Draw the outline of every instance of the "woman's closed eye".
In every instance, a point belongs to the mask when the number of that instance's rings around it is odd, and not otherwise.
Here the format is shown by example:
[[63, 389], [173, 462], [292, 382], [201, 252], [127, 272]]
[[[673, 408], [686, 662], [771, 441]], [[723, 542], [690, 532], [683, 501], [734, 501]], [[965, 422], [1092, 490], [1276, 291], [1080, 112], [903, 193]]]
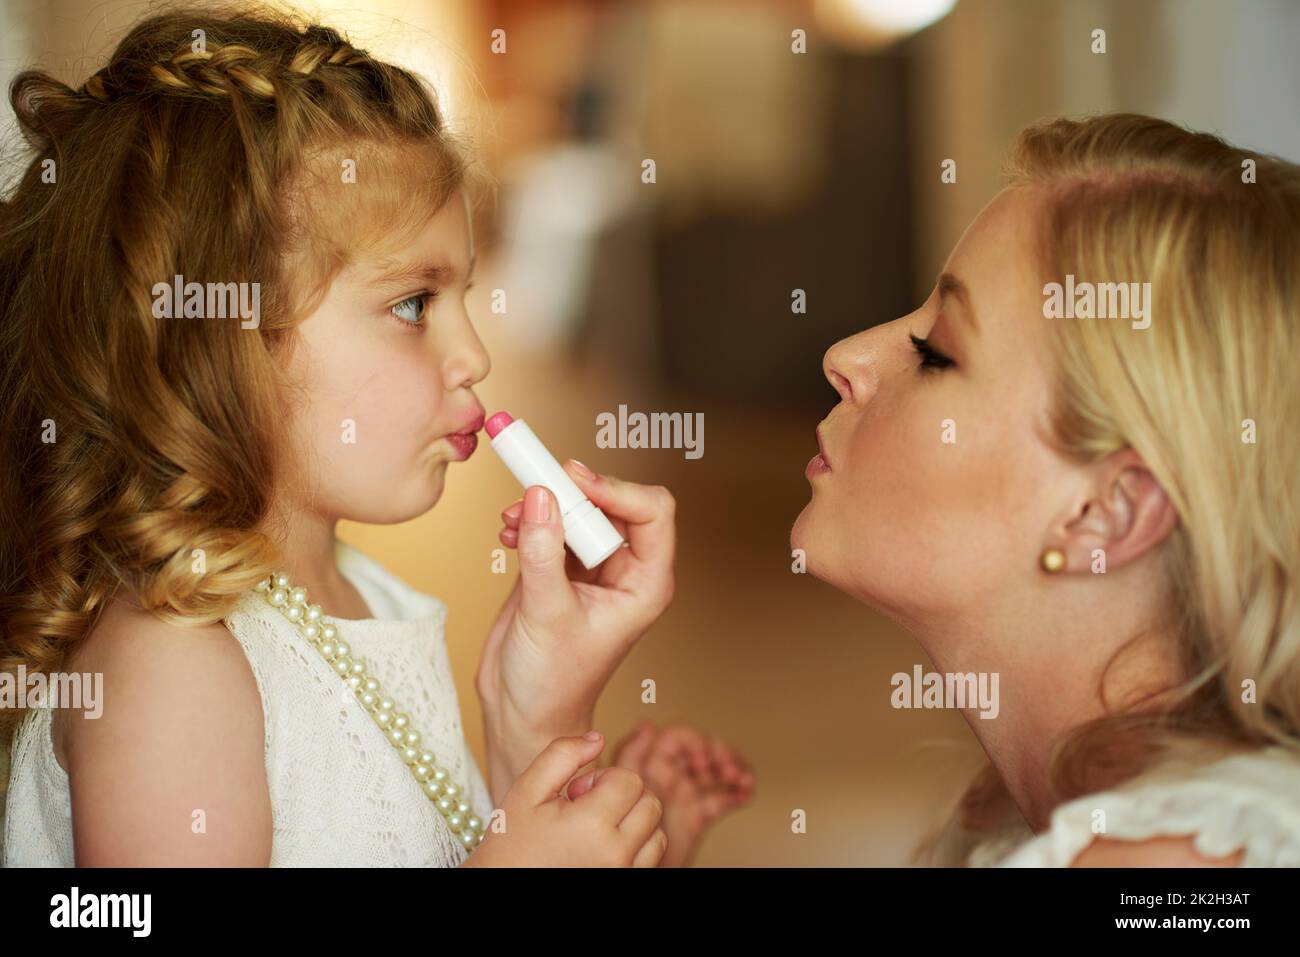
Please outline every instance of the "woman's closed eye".
[[924, 372], [955, 366], [955, 362], [946, 355], [939, 351], [929, 343], [928, 339], [909, 334], [909, 338], [921, 360], [919, 366], [919, 371]]

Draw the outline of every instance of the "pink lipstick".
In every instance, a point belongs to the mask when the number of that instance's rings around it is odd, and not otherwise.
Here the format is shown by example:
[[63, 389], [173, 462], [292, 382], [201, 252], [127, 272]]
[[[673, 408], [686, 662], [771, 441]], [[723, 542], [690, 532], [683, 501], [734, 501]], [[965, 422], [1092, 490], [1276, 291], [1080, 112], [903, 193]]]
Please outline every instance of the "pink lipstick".
[[515, 419], [507, 412], [501, 411], [487, 419], [486, 427], [493, 449], [524, 488], [539, 485], [545, 486], [554, 494], [559, 506], [567, 545], [587, 569], [595, 568], [624, 544], [622, 537], [601, 510], [587, 498], [524, 421]]

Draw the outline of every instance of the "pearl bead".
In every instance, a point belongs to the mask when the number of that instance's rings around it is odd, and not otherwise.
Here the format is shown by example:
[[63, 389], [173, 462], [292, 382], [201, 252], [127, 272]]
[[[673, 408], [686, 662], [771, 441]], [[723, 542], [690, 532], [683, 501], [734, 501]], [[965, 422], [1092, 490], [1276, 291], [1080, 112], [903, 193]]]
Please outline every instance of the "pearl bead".
[[350, 659], [345, 657], [340, 657], [334, 661], [334, 669], [342, 676], [346, 677], [350, 669], [352, 663]]
[[441, 792], [441, 786], [438, 781], [430, 780], [426, 780], [423, 785], [423, 789], [428, 797], [435, 799], [439, 797]]
[[427, 780], [431, 772], [431, 768], [426, 763], [417, 763], [414, 768], [414, 773], [418, 780], [423, 781]]
[[481, 830], [483, 824], [482, 820], [476, 816], [470, 815], [468, 819], [469, 828], [475, 831]]
[[392, 713], [395, 708], [395, 702], [390, 698], [385, 696], [380, 699], [379, 706], [380, 709], [386, 712]]
[[400, 712], [395, 712], [393, 716], [393, 726], [398, 729], [405, 730], [409, 722], [408, 716]]
[[468, 815], [471, 810], [471, 805], [467, 802], [463, 800], [457, 802], [456, 808], [458, 812], [463, 815]]
[[478, 835], [469, 830], [463, 830], [458, 836], [465, 847], [471, 849], [478, 843]]
[[310, 623], [306, 623], [300, 627], [300, 632], [306, 639], [314, 644], [321, 638], [321, 630], [317, 625]]
[[402, 748], [402, 756], [405, 763], [411, 765], [417, 764], [419, 755], [416, 749], [409, 747]]
[[274, 577], [275, 587], [282, 589], [287, 589], [290, 585], [290, 581], [286, 573], [282, 572], [277, 572]]
[[408, 728], [406, 732], [406, 742], [408, 746], [415, 747], [421, 743], [421, 736], [419, 732], [413, 729]]
[[359, 695], [359, 699], [368, 710], [372, 709], [374, 704], [377, 699], [373, 692], [365, 691]]
[[324, 624], [322, 628], [322, 635], [324, 639], [332, 641], [336, 639], [338, 635], [336, 627], [332, 624]]
[[400, 729], [390, 728], [388, 730], [389, 741], [396, 747], [402, 747], [404, 744], [404, 734]]
[[308, 621], [315, 622], [321, 619], [323, 613], [321, 607], [315, 604], [307, 606], [306, 613], [306, 617]]
[[350, 646], [345, 641], [339, 640], [336, 642], [337, 654], [346, 656], [351, 654]]
[[269, 577], [261, 580], [255, 585], [255, 590], [258, 592], [266, 592], [271, 586], [271, 580]]
[[299, 604], [291, 604], [284, 612], [287, 618], [295, 624], [301, 620], [303, 613], [303, 607]]
[[373, 693], [378, 693], [380, 686], [378, 680], [371, 676], [364, 684], [366, 690]]
[[445, 815], [451, 811], [454, 805], [450, 799], [445, 794], [437, 799], [436, 804], [439, 810]]
[[301, 587], [294, 587], [290, 592], [290, 601], [295, 604], [305, 605], [307, 600], [307, 593], [305, 588]]
[[373, 713], [374, 721], [381, 727], [386, 728], [391, 719], [391, 714], [382, 710], [375, 710]]
[[432, 766], [436, 763], [435, 756], [429, 750], [422, 750], [420, 756], [420, 763]]
[[453, 831], [461, 831], [465, 823], [464, 818], [458, 813], [454, 813], [447, 816], [446, 821]]
[[453, 783], [448, 783], [445, 789], [445, 794], [449, 797], [455, 797], [459, 796], [461, 792], [459, 786]]
[[287, 600], [287, 594], [283, 588], [278, 588], [270, 593], [269, 600], [271, 604], [277, 607], [284, 605]]

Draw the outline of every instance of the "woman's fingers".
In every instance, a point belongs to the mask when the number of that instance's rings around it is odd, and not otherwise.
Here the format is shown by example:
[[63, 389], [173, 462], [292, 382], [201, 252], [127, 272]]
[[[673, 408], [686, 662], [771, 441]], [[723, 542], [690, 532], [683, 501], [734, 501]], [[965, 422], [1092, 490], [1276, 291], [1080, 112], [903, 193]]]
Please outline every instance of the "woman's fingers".
[[620, 520], [626, 527], [624, 535], [637, 558], [652, 565], [670, 565], [675, 547], [675, 499], [665, 487], [643, 485], [592, 472], [571, 459], [562, 466], [580, 490], [618, 526]]

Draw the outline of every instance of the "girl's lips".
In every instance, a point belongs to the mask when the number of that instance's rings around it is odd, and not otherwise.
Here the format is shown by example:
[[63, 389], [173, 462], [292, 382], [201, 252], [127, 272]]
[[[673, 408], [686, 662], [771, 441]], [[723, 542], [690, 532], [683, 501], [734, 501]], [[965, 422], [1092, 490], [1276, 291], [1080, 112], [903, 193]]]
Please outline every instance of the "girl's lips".
[[457, 460], [462, 461], [468, 459], [476, 449], [478, 442], [478, 436], [473, 433], [454, 433], [446, 437], [457, 451]]
[[805, 473], [806, 477], [810, 479], [817, 475], [830, 471], [830, 467], [826, 462], [822, 455], [819, 453], [811, 458], [806, 468]]

